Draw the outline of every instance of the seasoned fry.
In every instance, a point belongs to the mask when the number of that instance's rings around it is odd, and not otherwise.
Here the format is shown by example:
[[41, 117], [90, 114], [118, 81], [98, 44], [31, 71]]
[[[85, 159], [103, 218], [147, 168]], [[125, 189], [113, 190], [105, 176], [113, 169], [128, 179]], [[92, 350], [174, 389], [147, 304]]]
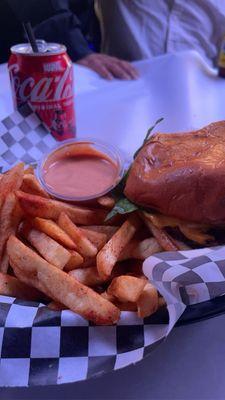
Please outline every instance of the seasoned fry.
[[104, 246], [107, 241], [107, 235], [103, 233], [93, 231], [93, 230], [86, 229], [79, 227], [79, 228], [85, 235], [90, 241], [91, 242], [93, 243], [95, 247], [99, 250]]
[[86, 268], [74, 269], [74, 270], [69, 272], [69, 275], [75, 278], [81, 283], [87, 286], [91, 286], [89, 287], [100, 285], [104, 282], [100, 276], [99, 275], [96, 267], [90, 267]]
[[99, 233], [105, 234], [107, 237], [107, 241], [114, 235], [119, 228], [119, 226], [115, 226], [97, 225], [92, 225], [90, 226], [86, 226], [88, 227], [83, 226], [82, 229], [92, 231]]
[[192, 248], [189, 246], [185, 243], [184, 242], [173, 238], [173, 241], [178, 248], [178, 250], [189, 250]]
[[8, 272], [9, 266], [9, 258], [6, 250], [5, 250], [0, 263], [0, 271], [5, 274], [9, 273]]
[[79, 314], [85, 318], [92, 321], [97, 324], [104, 325], [116, 323], [118, 321], [120, 313], [119, 309], [91, 289], [83, 285], [67, 274], [54, 266], [50, 264], [25, 245], [14, 236], [11, 235], [7, 243], [7, 249], [12, 267], [14, 268], [14, 261], [18, 268], [23, 269], [23, 274], [33, 274], [41, 284], [43, 286], [44, 292], [58, 302], [63, 304], [73, 311]]
[[24, 173], [25, 174], [30, 174], [34, 175], [35, 174], [34, 171], [34, 167], [30, 165], [29, 167], [25, 168]]
[[16, 198], [14, 194], [15, 193], [8, 193], [6, 197], [1, 210], [0, 213], [0, 265], [2, 258], [4, 249], [8, 238], [12, 232], [13, 222], [13, 213], [16, 203]]
[[97, 249], [90, 241], [81, 229], [78, 228], [71, 220], [66, 213], [62, 212], [59, 217], [59, 218], [58, 222], [60, 227], [67, 233], [76, 244], [78, 251], [82, 256], [91, 257], [95, 256], [97, 253]]
[[82, 268], [86, 268], [92, 266], [96, 266], [96, 256], [94, 257], [84, 257], [84, 260], [81, 266], [79, 267]]
[[131, 240], [125, 248], [121, 253], [119, 257], [119, 261], [133, 258], [135, 259], [144, 260], [153, 254], [162, 251], [162, 247], [159, 244], [155, 238], [149, 238], [142, 241], [139, 241], [135, 239]]
[[117, 299], [115, 298], [116, 297], [110, 294], [106, 291], [105, 291], [101, 293], [101, 296], [107, 300], [113, 303], [117, 301]]
[[125, 275], [121, 275], [121, 276], [114, 278], [111, 283], [107, 290], [107, 292], [111, 295], [115, 296], [119, 301], [126, 302], [137, 302], [138, 299], [146, 284], [146, 280], [132, 276]]
[[84, 260], [82, 256], [77, 252], [73, 250], [70, 250], [70, 258], [66, 264], [64, 268], [64, 270], [68, 272], [68, 271], [75, 270], [73, 269], [77, 268], [81, 267]]
[[114, 266], [118, 260], [120, 254], [132, 238], [141, 225], [140, 221], [136, 215], [131, 215], [127, 220], [118, 230], [100, 251], [97, 256], [97, 268], [100, 276], [105, 280], [109, 277], [111, 273]]
[[39, 253], [45, 260], [57, 267], [61, 269], [68, 263], [71, 257], [71, 253], [66, 249], [54, 240], [48, 236], [44, 233], [32, 228], [30, 228], [24, 224], [21, 230], [21, 234]]
[[144, 318], [149, 316], [156, 312], [158, 308], [158, 302], [159, 304], [158, 297], [158, 293], [156, 289], [152, 284], [148, 282], [145, 286], [140, 295], [137, 302], [138, 315], [140, 318]]
[[177, 251], [178, 249], [178, 247], [173, 241], [169, 234], [162, 229], [161, 229], [154, 225], [148, 217], [148, 213], [144, 212], [142, 212], [143, 218], [147, 226], [150, 230], [153, 235], [162, 248], [167, 251]]
[[115, 304], [120, 310], [121, 311], [129, 311], [136, 312], [137, 310], [137, 303], [135, 302], [121, 302], [117, 301], [112, 304]]
[[114, 304], [115, 305], [121, 310], [119, 311], [130, 311], [134, 312], [137, 311], [137, 304], [134, 302], [122, 302], [117, 299], [117, 298], [112, 295], [111, 295], [106, 291], [102, 293], [101, 294], [102, 298], [103, 297]]
[[97, 203], [101, 206], [108, 209], [112, 209], [113, 208], [115, 204], [115, 200], [112, 196], [106, 195], [104, 196], [103, 196], [97, 199]]
[[60, 303], [53, 301], [51, 301], [48, 305], [47, 304], [48, 308], [54, 311], [61, 311], [67, 309], [67, 307]]
[[28, 193], [41, 196], [41, 197], [50, 198], [49, 194], [44, 190], [38, 181], [34, 174], [30, 174], [26, 173], [23, 178], [21, 189], [22, 191]]
[[36, 228], [49, 236], [64, 246], [72, 250], [74, 250], [77, 248], [76, 245], [73, 241], [65, 231], [61, 229], [57, 223], [51, 220], [50, 220], [37, 217], [32, 220], [32, 225]]
[[6, 197], [10, 192], [15, 191], [19, 189], [22, 183], [24, 167], [24, 163], [19, 163], [2, 176], [2, 178], [0, 181], [0, 210]]
[[41, 293], [37, 290], [28, 286], [24, 283], [19, 281], [18, 279], [14, 277], [0, 272], [0, 294], [2, 295], [16, 297], [20, 299], [27, 300], [39, 300], [41, 297]]
[[166, 304], [166, 302], [163, 297], [159, 297], [158, 302], [159, 309], [160, 307], [164, 307]]
[[34, 195], [20, 191], [17, 191], [16, 194], [19, 200], [21, 206], [24, 211], [28, 214], [35, 217], [39, 217], [49, 219], [58, 220], [59, 216], [61, 212], [65, 212], [71, 219], [74, 223], [79, 224], [88, 225], [103, 222], [106, 216], [107, 211], [100, 209], [102, 210], [95, 210], [68, 204], [57, 200], [49, 199], [44, 198], [40, 196]]
[[[13, 271], [16, 277], [21, 282], [25, 283], [28, 287], [35, 288], [40, 291], [42, 301], [48, 299], [49, 299], [47, 295], [46, 297], [43, 293], [43, 290], [44, 288], [40, 281], [37, 278], [33, 273], [25, 273], [23, 269], [19, 268], [14, 259], [10, 259], [10, 257], [9, 256], [10, 265], [13, 269]], [[7, 251], [8, 253], [8, 248]]]

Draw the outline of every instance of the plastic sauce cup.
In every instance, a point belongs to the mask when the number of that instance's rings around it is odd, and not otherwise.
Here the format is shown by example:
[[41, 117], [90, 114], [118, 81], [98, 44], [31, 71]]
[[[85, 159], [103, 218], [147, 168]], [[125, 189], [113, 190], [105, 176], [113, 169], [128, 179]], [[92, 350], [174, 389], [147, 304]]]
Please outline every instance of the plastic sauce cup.
[[46, 154], [41, 160], [38, 166], [38, 177], [45, 190], [51, 195], [59, 199], [74, 202], [86, 201], [100, 197], [109, 192], [117, 185], [123, 176], [124, 170], [124, 162], [119, 150], [115, 147], [97, 140], [88, 138], [83, 140], [75, 139], [68, 140], [58, 145], [50, 152]]

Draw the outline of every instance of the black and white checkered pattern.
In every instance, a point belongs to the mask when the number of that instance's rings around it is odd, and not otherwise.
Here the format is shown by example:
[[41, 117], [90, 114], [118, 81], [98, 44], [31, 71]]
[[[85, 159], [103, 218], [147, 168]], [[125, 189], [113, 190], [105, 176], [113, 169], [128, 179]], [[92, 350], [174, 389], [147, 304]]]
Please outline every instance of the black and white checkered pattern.
[[[204, 301], [225, 294], [225, 247], [211, 248], [197, 250], [174, 252], [166, 252], [155, 255], [144, 262], [144, 271], [146, 275], [164, 297], [167, 303], [167, 308], [169, 316], [169, 323], [162, 322], [160, 312], [143, 320], [137, 317], [135, 313], [129, 312], [123, 312], [119, 323], [115, 326], [95, 326], [89, 323], [79, 316], [70, 311], [55, 312], [50, 310], [42, 304], [22, 301], [10, 297], [0, 296], [0, 386], [26, 386], [56, 384], [74, 382], [124, 367], [140, 360], [144, 357], [167, 336], [185, 309], [187, 305]], [[36, 114], [26, 105], [0, 122], [0, 172], [4, 171], [19, 161], [23, 161], [28, 164], [36, 162], [43, 154], [55, 145], [55, 140], [49, 133]]]
[[197, 250], [159, 253], [146, 260], [144, 264], [144, 272], [165, 298], [169, 315], [169, 323], [161, 323], [160, 316], [154, 315], [143, 320], [137, 317], [135, 313], [123, 311], [120, 322], [115, 326], [100, 327], [89, 324], [86, 320], [70, 311], [55, 312], [38, 303], [20, 301], [10, 297], [0, 296], [0, 345], [1, 351], [0, 374], [0, 386], [25, 386], [55, 384], [74, 382], [124, 367], [140, 360], [152, 351], [169, 333], [185, 309], [187, 305], [204, 301], [225, 294], [225, 247], [216, 247]]
[[42, 385], [73, 382], [85, 379], [114, 369], [118, 369], [142, 359], [150, 346], [158, 337], [158, 341], [166, 335], [167, 324], [159, 325], [149, 319], [144, 324], [142, 319], [137, 318], [135, 313], [124, 312], [118, 325], [105, 327], [91, 325], [86, 320], [70, 311], [55, 312], [40, 304], [20, 301], [13, 298], [0, 296], [0, 344], [1, 352], [0, 375], [0, 386], [15, 386]]
[[33, 112], [31, 108], [27, 103], [26, 105], [21, 106], [19, 110], [12, 113], [12, 114], [0, 121], [0, 172], [4, 172], [19, 161], [22, 161], [26, 164], [30, 164], [38, 161], [42, 155], [51, 149], [56, 144], [55, 140], [46, 127], [39, 118], [37, 114]]

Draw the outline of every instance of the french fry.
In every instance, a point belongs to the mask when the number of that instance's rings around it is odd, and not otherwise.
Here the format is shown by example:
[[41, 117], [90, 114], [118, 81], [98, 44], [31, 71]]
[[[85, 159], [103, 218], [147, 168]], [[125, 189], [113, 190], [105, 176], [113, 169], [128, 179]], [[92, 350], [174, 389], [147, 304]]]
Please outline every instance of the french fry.
[[0, 265], [3, 254], [4, 249], [8, 238], [12, 232], [13, 218], [13, 213], [16, 203], [16, 199], [15, 195], [12, 192], [8, 194], [7, 195], [4, 201], [2, 208], [0, 212]]
[[162, 248], [167, 251], [177, 251], [178, 249], [178, 247], [173, 241], [169, 234], [162, 229], [161, 229], [154, 225], [148, 217], [148, 213], [144, 212], [142, 212], [143, 218], [147, 226], [150, 230], [153, 235]]
[[69, 249], [74, 250], [77, 248], [76, 245], [66, 232], [60, 228], [58, 224], [51, 220], [37, 217], [32, 220], [32, 225], [37, 229], [41, 231], [49, 236], [61, 244]]
[[34, 175], [35, 174], [34, 171], [34, 167], [30, 165], [29, 167], [28, 165], [28, 167], [24, 169], [24, 174], [30, 174]]
[[142, 241], [139, 241], [136, 239], [131, 240], [125, 248], [121, 253], [119, 257], [119, 261], [133, 258], [135, 259], [144, 260], [153, 254], [157, 253], [162, 251], [162, 247], [159, 244], [155, 238], [148, 238]]
[[119, 258], [119, 256], [123, 250], [132, 238], [141, 225], [139, 218], [135, 215], [131, 215], [127, 220], [118, 230], [100, 251], [97, 256], [97, 268], [100, 276], [105, 280], [110, 276], [113, 268]]
[[55, 311], [61, 311], [67, 309], [67, 307], [60, 303], [54, 302], [56, 301], [50, 301], [52, 302], [48, 303], [47, 307], [52, 310]]
[[84, 257], [84, 260], [80, 267], [81, 268], [86, 268], [92, 266], [96, 266], [96, 257]]
[[158, 302], [159, 304], [158, 297], [158, 293], [156, 289], [152, 284], [148, 282], [143, 289], [137, 301], [137, 305], [138, 315], [140, 318], [144, 318], [149, 316], [156, 312], [158, 308]]
[[118, 301], [112, 304], [116, 305], [120, 310], [121, 311], [129, 311], [136, 312], [137, 310], [137, 303], [133, 302], [120, 302]]
[[9, 258], [7, 252], [8, 251], [5, 251], [2, 257], [0, 264], [0, 271], [5, 274], [7, 274], [9, 267]]
[[110, 294], [106, 291], [105, 291], [101, 293], [101, 296], [107, 300], [113, 303], [117, 301], [117, 300], [114, 296]]
[[44, 198], [40, 196], [34, 195], [20, 191], [17, 191], [16, 194], [19, 200], [21, 206], [24, 211], [28, 214], [34, 217], [39, 217], [49, 219], [58, 220], [59, 216], [61, 212], [65, 212], [70, 218], [73, 222], [77, 224], [88, 225], [103, 222], [106, 216], [107, 211], [103, 210], [95, 210], [68, 204], [57, 200], [49, 199]]
[[93, 230], [86, 229], [79, 227], [79, 228], [85, 235], [90, 241], [91, 242], [92, 242], [95, 247], [99, 250], [104, 246], [107, 241], [107, 235], [103, 233], [93, 231]]
[[101, 292], [101, 296], [115, 305], [121, 310], [119, 311], [130, 311], [134, 312], [137, 311], [137, 304], [133, 302], [122, 302], [118, 301], [118, 299], [112, 295], [108, 294], [108, 292], [106, 291], [102, 293]]
[[[0, 246], [2, 253], [0, 261], [0, 271], [6, 274], [8, 272], [9, 264], [9, 259], [6, 250], [6, 242], [9, 236], [16, 233], [18, 227], [23, 215], [23, 213], [14, 194], [10, 192], [6, 198], [2, 209], [0, 212]], [[15, 198], [15, 203], [13, 202]]]
[[49, 297], [44, 295], [43, 292], [44, 287], [41, 283], [37, 278], [37, 274], [36, 276], [33, 272], [25, 271], [23, 269], [19, 268], [17, 262], [16, 264], [15, 259], [10, 258], [9, 254], [8, 253], [8, 247], [7, 249], [7, 253], [9, 257], [10, 266], [11, 266], [16, 277], [19, 281], [24, 283], [29, 287], [36, 288], [41, 294], [41, 299], [49, 299]]
[[37, 290], [35, 288], [31, 288], [24, 283], [19, 281], [18, 279], [14, 277], [0, 272], [0, 293], [1, 295], [10, 296], [25, 300], [39, 300], [41, 297], [41, 293]]
[[32, 250], [26, 246], [14, 236], [11, 235], [7, 243], [7, 249], [10, 260], [10, 263], [14, 270], [14, 265], [23, 270], [23, 275], [32, 274], [40, 282], [44, 292], [58, 302], [63, 304], [73, 311], [79, 314], [85, 318], [92, 321], [97, 324], [104, 325], [113, 324], [118, 321], [120, 313], [119, 309], [91, 289], [78, 282], [78, 281], [56, 267], [50, 264]]
[[94, 286], [100, 285], [104, 282], [100, 276], [99, 275], [96, 267], [90, 267], [86, 268], [74, 269], [74, 270], [69, 272], [69, 275], [76, 279], [81, 283], [87, 286], [93, 287]]
[[187, 244], [180, 240], [174, 239], [173, 237], [173, 241], [178, 248], [178, 250], [190, 250], [191, 248], [191, 247], [187, 245]]
[[82, 256], [91, 257], [95, 256], [97, 253], [97, 249], [90, 241], [81, 229], [80, 229], [74, 224], [66, 213], [62, 212], [59, 217], [58, 222], [59, 226], [67, 233], [76, 244], [78, 251]]
[[49, 194], [44, 190], [38, 181], [34, 174], [26, 174], [28, 173], [24, 174], [22, 183], [21, 188], [22, 191], [28, 193], [41, 196], [41, 197], [50, 198]]
[[[142, 270], [142, 263], [127, 262], [125, 266], [124, 262], [122, 263], [117, 263], [113, 269], [111, 274], [108, 278], [107, 281], [112, 279], [117, 276], [122, 275], [125, 273], [129, 275], [137, 276], [139, 277], [144, 276]], [[92, 280], [94, 282], [91, 286], [100, 285], [106, 281], [101, 278], [98, 273], [96, 269], [96, 261], [95, 257], [87, 259], [78, 268], [80, 275], [81, 276], [85, 278], [90, 276], [93, 273], [94, 276]], [[74, 270], [74, 276], [76, 276], [76, 272]], [[84, 271], [83, 273], [81, 270], [82, 268]], [[87, 283], [86, 283], [88, 287], [89, 285], [88, 283]], [[66, 268], [63, 269], [66, 270]]]
[[25, 239], [32, 245], [45, 260], [57, 267], [61, 269], [68, 263], [71, 257], [71, 253], [53, 239], [44, 233], [32, 228], [30, 228], [24, 224], [20, 232]]
[[103, 196], [97, 199], [97, 203], [101, 206], [107, 209], [111, 209], [113, 208], [115, 204], [115, 200], [112, 196], [106, 195], [104, 196]]
[[64, 271], [68, 271], [67, 272], [75, 269], [81, 267], [82, 264], [84, 260], [82, 256], [77, 252], [73, 250], [70, 250], [70, 258], [66, 264], [64, 268]]
[[93, 231], [99, 233], [105, 234], [107, 237], [107, 241], [114, 235], [119, 228], [119, 226], [115, 226], [99, 225], [94, 225], [90, 226], [83, 226], [82, 229], [90, 231]]
[[124, 302], [137, 302], [140, 295], [144, 288], [146, 284], [146, 280], [132, 276], [125, 275], [121, 275], [121, 276], [114, 278], [111, 283], [107, 290], [107, 292], [111, 295], [115, 296], [119, 301]]
[[24, 163], [19, 163], [2, 176], [2, 178], [0, 181], [0, 210], [2, 206], [7, 195], [11, 192], [19, 189], [22, 183], [24, 167]]
[[158, 302], [159, 309], [160, 308], [166, 306], [166, 302], [163, 297], [159, 297]]

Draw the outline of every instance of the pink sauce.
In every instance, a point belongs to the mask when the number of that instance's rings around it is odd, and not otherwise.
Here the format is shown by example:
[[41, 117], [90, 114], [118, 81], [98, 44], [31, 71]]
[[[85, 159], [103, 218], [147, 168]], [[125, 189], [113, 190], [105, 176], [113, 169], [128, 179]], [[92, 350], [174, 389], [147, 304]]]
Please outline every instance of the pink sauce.
[[61, 195], [75, 198], [92, 196], [96, 194], [96, 196], [114, 184], [118, 175], [118, 166], [107, 156], [99, 152], [93, 151], [92, 155], [89, 149], [87, 153], [86, 150], [83, 155], [79, 152], [79, 154], [64, 154], [58, 157], [56, 152], [53, 159], [50, 158], [45, 164], [44, 169], [44, 179], [50, 190]]

